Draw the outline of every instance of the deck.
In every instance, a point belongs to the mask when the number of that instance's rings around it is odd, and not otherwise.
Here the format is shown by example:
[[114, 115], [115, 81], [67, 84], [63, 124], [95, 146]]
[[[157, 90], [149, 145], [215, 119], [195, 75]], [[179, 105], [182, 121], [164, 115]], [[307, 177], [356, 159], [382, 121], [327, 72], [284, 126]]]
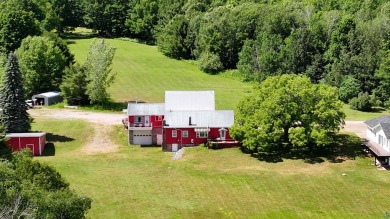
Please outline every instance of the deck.
[[238, 147], [242, 145], [242, 143], [238, 141], [232, 140], [209, 140], [207, 145], [209, 149], [218, 149], [227, 148]]
[[364, 138], [364, 140], [363, 144], [373, 153], [378, 157], [390, 157], [390, 152], [389, 152], [385, 150], [378, 144], [374, 142], [367, 140], [369, 139]]

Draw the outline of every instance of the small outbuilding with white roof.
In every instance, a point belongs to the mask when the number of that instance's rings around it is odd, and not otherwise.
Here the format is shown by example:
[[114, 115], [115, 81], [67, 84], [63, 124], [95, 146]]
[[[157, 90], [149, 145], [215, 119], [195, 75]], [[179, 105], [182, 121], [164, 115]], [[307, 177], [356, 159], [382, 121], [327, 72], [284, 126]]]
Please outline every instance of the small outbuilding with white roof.
[[48, 106], [62, 101], [63, 99], [60, 94], [60, 92], [52, 91], [54, 92], [49, 92], [38, 94], [32, 96], [32, 99], [35, 105], [41, 105]]

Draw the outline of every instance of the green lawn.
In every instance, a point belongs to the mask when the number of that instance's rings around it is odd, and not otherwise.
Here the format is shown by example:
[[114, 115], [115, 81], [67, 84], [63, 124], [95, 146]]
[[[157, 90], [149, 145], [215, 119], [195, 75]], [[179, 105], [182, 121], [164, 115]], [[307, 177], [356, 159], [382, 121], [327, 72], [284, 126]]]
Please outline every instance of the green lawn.
[[[390, 210], [387, 200], [390, 196], [389, 171], [380, 171], [371, 165], [372, 160], [368, 158], [355, 157], [336, 163], [325, 161], [321, 163], [309, 164], [300, 160], [286, 159], [282, 162], [274, 163], [263, 162], [244, 154], [238, 149], [209, 150], [205, 148], [186, 148], [183, 159], [175, 161], [171, 160], [172, 153], [163, 153], [160, 148], [130, 146], [126, 146], [126, 132], [119, 126], [111, 135], [117, 143], [121, 145], [119, 151], [107, 154], [87, 155], [82, 152], [82, 140], [91, 137], [92, 124], [81, 121], [45, 120], [37, 118], [32, 129], [51, 132], [50, 140], [54, 140], [54, 149], [48, 151], [52, 156], [43, 156], [36, 159], [54, 166], [70, 183], [72, 188], [81, 194], [87, 195], [93, 199], [92, 208], [86, 217], [91, 218], [278, 218], [383, 218], [384, 212]], [[341, 176], [344, 172], [348, 176]]]
[[[187, 61], [171, 59], [158, 52], [157, 47], [119, 39], [107, 39], [111, 46], [117, 48], [113, 63], [113, 72], [117, 72], [117, 77], [115, 82], [108, 90], [115, 101], [128, 101], [135, 100], [149, 102], [164, 102], [164, 92], [167, 90], [215, 90], [216, 106], [219, 109], [235, 109], [238, 102], [246, 92], [250, 92], [252, 86], [250, 84], [241, 82], [237, 80], [217, 75], [209, 75], [200, 71], [196, 65]], [[76, 60], [81, 63], [84, 63], [92, 39], [69, 39], [68, 41], [71, 52], [75, 54]]]
[[382, 109], [377, 109], [377, 111], [369, 112], [365, 112], [354, 110], [352, 110], [346, 103], [343, 107], [343, 109], [346, 115], [346, 120], [349, 121], [364, 121], [369, 120], [382, 115], [390, 115], [390, 111], [388, 110], [386, 111]]

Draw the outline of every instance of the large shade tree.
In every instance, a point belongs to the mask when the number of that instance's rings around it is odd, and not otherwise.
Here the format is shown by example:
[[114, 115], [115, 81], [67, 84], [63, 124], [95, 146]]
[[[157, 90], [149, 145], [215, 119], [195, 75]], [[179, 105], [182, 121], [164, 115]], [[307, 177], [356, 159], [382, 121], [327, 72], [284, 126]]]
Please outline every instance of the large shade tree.
[[23, 40], [21, 45], [17, 52], [20, 62], [21, 70], [23, 74], [25, 92], [28, 97], [39, 93], [58, 90], [62, 80], [63, 72], [67, 64], [67, 60], [59, 47], [55, 43], [47, 37], [31, 37], [29, 36]]
[[7, 64], [2, 86], [0, 90], [0, 107], [2, 110], [0, 116], [0, 122], [4, 125], [5, 131], [10, 132], [17, 132], [15, 133], [26, 132], [31, 129], [29, 116], [27, 112], [27, 105], [24, 99], [24, 93], [22, 85], [22, 79], [17, 57], [14, 53], [10, 53]]
[[327, 85], [317, 84], [312, 84], [309, 78], [305, 76], [292, 74], [285, 74], [285, 75], [269, 77], [254, 89], [253, 93], [241, 100], [238, 106], [238, 111], [236, 115], [236, 121], [232, 128], [230, 133], [234, 138], [243, 142], [243, 146], [249, 150], [255, 152], [277, 153], [290, 148], [296, 148], [300, 149], [307, 148], [313, 149], [316, 146], [325, 146], [331, 144], [335, 135], [338, 131], [340, 126], [343, 122], [345, 115], [342, 110], [343, 103], [338, 100], [337, 89]]

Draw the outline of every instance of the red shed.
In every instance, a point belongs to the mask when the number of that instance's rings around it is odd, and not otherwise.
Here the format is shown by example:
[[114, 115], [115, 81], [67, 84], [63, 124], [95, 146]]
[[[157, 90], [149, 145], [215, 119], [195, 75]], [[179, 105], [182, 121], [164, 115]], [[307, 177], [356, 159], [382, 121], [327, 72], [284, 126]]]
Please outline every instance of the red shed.
[[34, 156], [41, 155], [42, 155], [46, 142], [46, 133], [7, 133], [5, 137], [10, 139], [6, 142], [12, 148], [13, 151], [18, 151], [25, 148], [29, 148], [32, 152]]

